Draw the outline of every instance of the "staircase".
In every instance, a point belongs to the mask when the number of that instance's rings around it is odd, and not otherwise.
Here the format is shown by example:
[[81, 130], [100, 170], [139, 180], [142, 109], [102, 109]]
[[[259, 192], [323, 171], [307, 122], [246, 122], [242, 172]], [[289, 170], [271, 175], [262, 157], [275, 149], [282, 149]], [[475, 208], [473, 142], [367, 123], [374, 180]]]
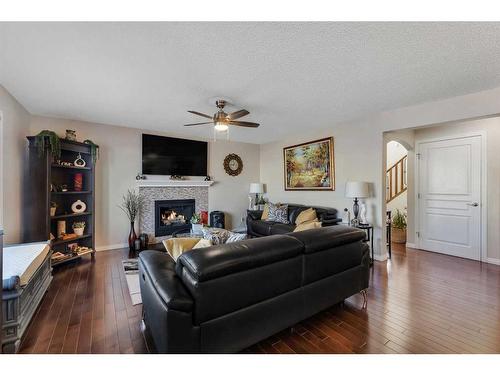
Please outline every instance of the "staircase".
[[386, 171], [386, 203], [390, 202], [401, 194], [407, 190], [407, 156], [404, 156]]

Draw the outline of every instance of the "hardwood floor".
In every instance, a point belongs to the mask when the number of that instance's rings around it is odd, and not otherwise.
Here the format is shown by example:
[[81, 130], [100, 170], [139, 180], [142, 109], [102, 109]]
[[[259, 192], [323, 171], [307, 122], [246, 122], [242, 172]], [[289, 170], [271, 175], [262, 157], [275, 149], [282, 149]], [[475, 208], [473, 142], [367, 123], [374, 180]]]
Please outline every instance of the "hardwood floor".
[[[294, 329], [281, 332], [245, 350], [244, 353], [500, 353], [500, 267], [448, 256], [393, 246], [393, 260], [386, 262], [376, 262], [372, 270], [367, 310], [360, 309], [362, 301], [361, 295], [352, 296], [343, 306], [336, 306], [296, 325]], [[56, 271], [54, 280], [21, 344], [20, 353], [147, 353], [153, 350], [140, 331], [141, 307], [132, 305], [124, 275], [121, 269], [121, 260], [126, 258], [128, 250], [97, 253], [95, 264], [86, 259]]]

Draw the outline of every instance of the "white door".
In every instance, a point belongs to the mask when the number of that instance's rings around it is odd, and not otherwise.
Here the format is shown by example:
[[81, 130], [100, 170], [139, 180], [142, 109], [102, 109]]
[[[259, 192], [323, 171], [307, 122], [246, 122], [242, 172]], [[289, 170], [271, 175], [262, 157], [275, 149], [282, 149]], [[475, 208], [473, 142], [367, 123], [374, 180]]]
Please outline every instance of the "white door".
[[481, 260], [481, 151], [481, 135], [456, 139], [422, 143], [419, 148], [419, 196], [418, 200], [419, 210], [419, 240], [421, 249], [477, 260]]

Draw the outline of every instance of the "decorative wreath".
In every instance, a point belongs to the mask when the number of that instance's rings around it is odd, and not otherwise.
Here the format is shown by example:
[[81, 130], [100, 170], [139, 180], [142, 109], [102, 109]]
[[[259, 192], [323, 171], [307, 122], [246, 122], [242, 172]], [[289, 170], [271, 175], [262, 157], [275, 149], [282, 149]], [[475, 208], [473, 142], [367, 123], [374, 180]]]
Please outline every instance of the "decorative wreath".
[[241, 157], [236, 154], [230, 154], [225, 157], [223, 165], [224, 165], [224, 169], [226, 173], [232, 176], [236, 176], [240, 174], [242, 171], [243, 167], [243, 163]]

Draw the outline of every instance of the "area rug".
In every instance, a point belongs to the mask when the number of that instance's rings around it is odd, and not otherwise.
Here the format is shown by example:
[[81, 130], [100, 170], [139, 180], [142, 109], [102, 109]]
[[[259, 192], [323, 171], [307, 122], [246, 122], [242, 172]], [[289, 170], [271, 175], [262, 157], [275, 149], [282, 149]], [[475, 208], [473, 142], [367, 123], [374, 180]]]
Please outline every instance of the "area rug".
[[123, 267], [129, 291], [133, 305], [137, 305], [142, 303], [142, 300], [140, 291], [139, 276], [138, 263], [138, 259], [128, 259], [122, 261]]

